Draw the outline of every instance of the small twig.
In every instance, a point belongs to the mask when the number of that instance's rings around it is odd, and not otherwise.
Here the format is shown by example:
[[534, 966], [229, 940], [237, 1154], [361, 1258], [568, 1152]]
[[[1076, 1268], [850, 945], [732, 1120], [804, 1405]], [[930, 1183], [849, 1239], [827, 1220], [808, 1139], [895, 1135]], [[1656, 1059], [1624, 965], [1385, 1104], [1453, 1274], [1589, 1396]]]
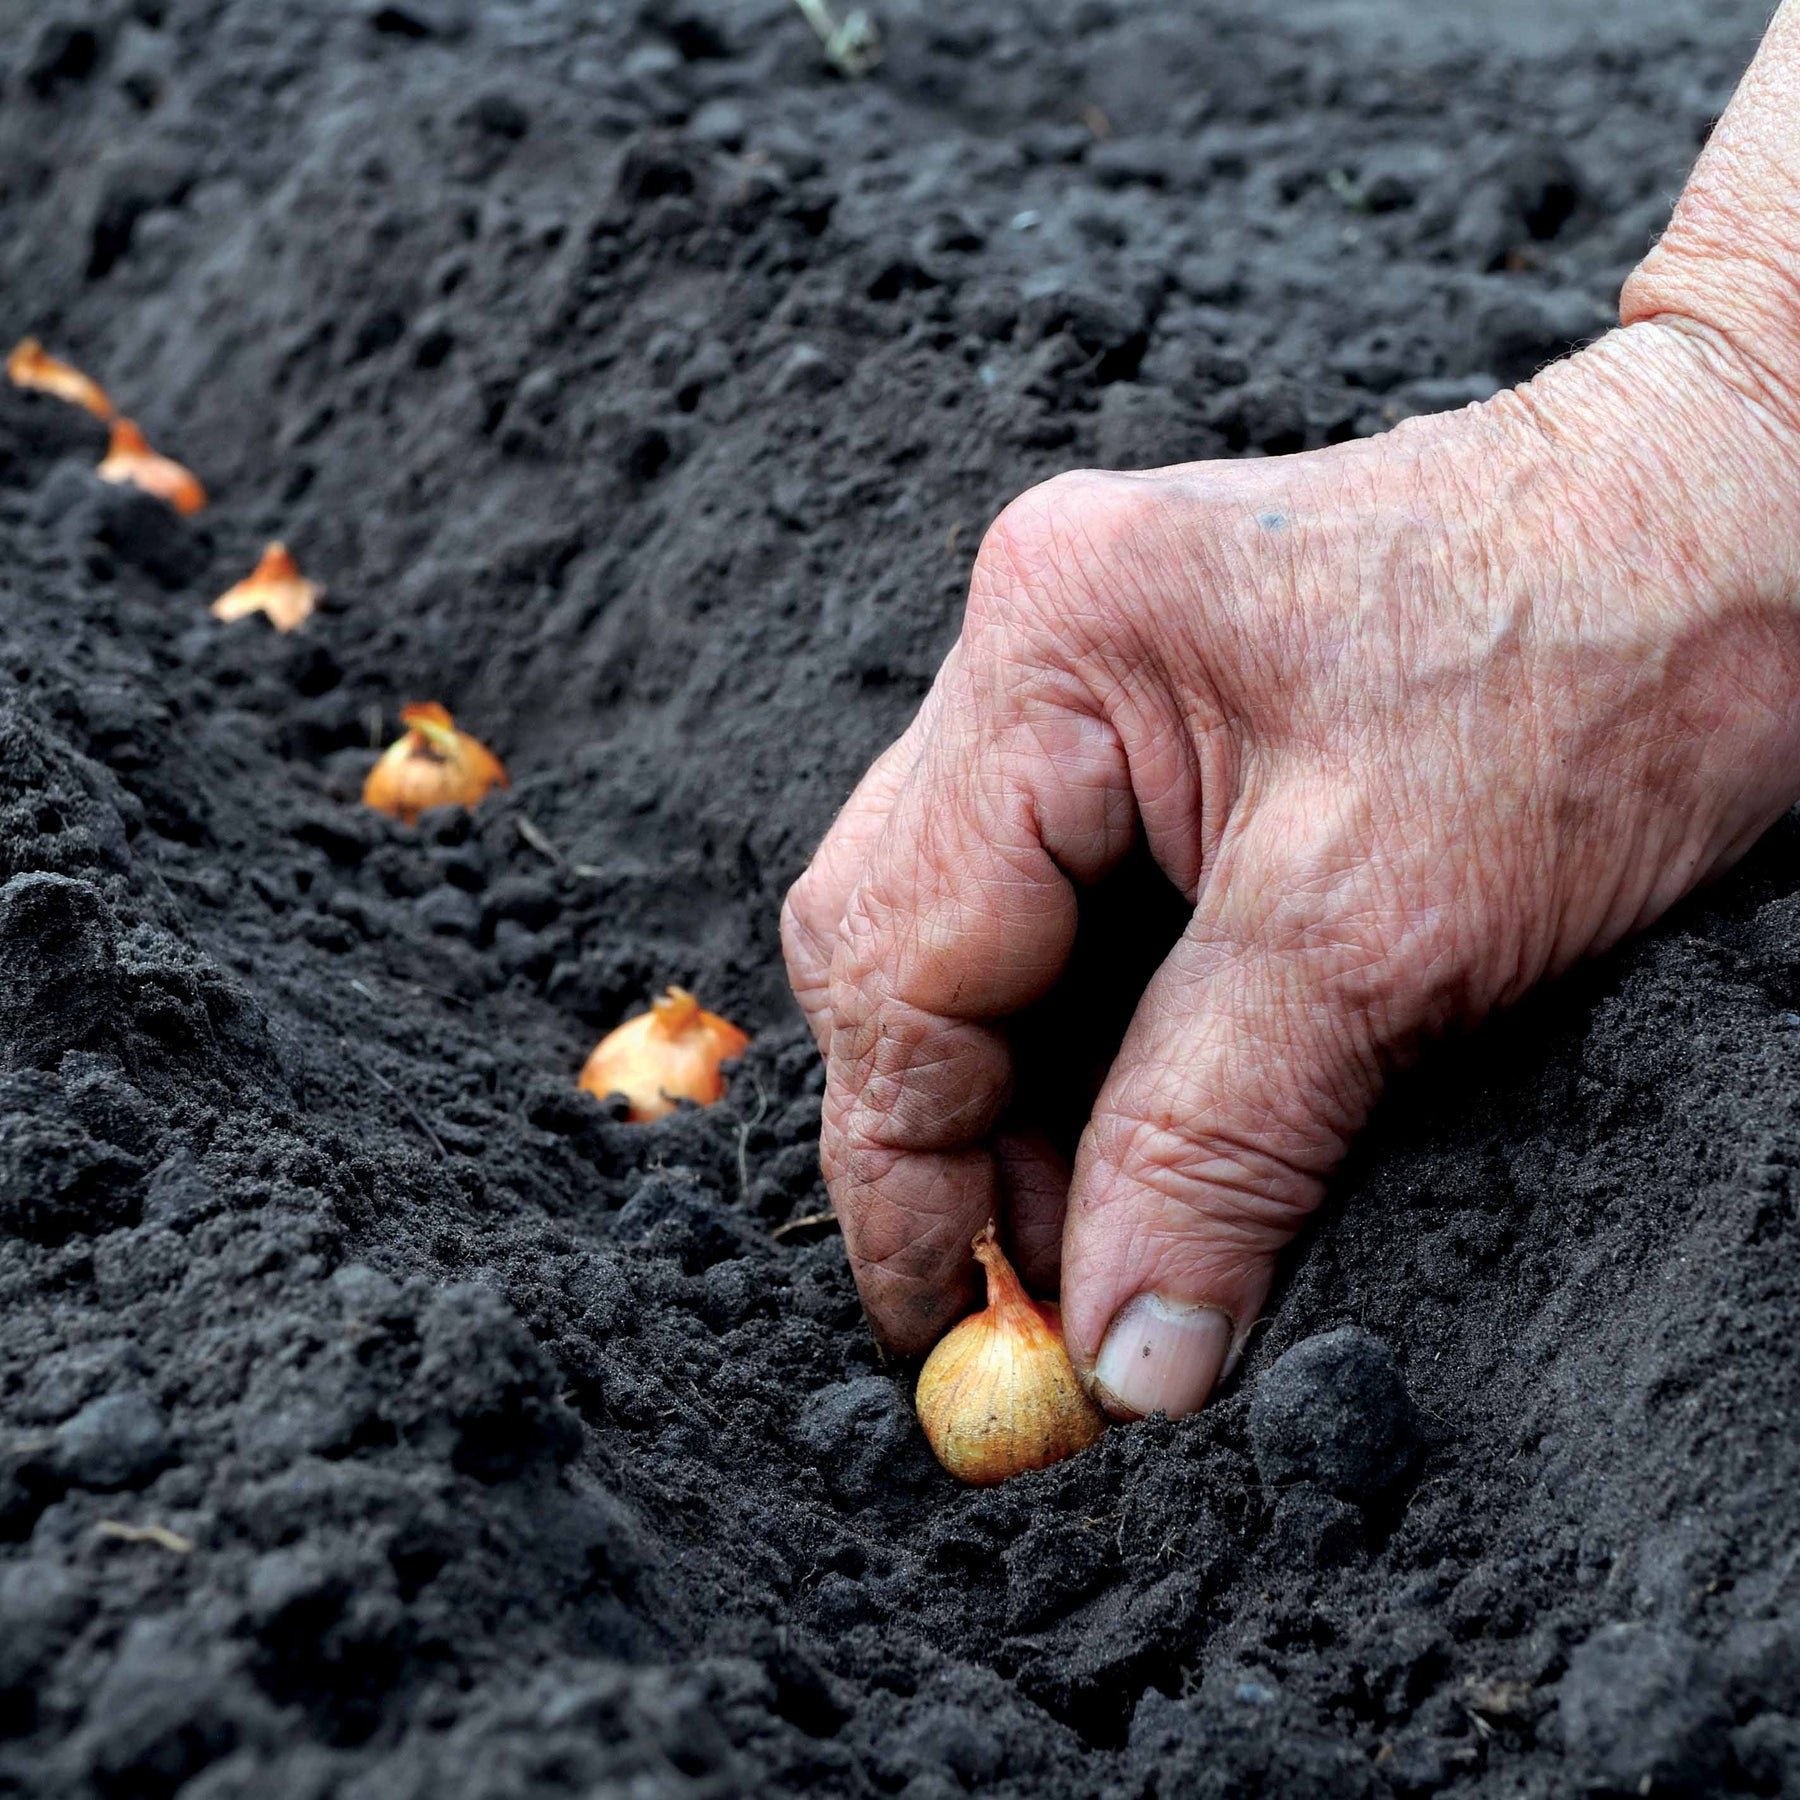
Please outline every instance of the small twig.
[[841, 23], [833, 17], [827, 0], [794, 0], [797, 6], [819, 38], [827, 59], [838, 72], [851, 80], [867, 75], [880, 62], [882, 53], [879, 33], [871, 17], [861, 7], [847, 13]]
[[752, 1074], [751, 1079], [758, 1096], [757, 1110], [750, 1118], [739, 1123], [736, 1133], [736, 1148], [741, 1202], [748, 1199], [748, 1170], [747, 1147], [749, 1135], [763, 1122], [769, 1109], [768, 1095], [757, 1078]]
[[435, 1148], [440, 1158], [448, 1159], [449, 1152], [425, 1116], [405, 1092], [396, 1086], [359, 1055], [347, 1039], [340, 1038], [340, 1047], [375, 1084], [398, 1102], [421, 1132]]
[[568, 860], [561, 850], [542, 828], [527, 816], [519, 815], [515, 821], [518, 834], [525, 843], [559, 867], [566, 867]]
[[515, 820], [518, 834], [525, 843], [558, 867], [584, 879], [598, 878], [604, 872], [595, 865], [572, 862], [548, 834], [527, 816], [521, 815]]
[[1800, 1564], [1800, 1545], [1789, 1555], [1776, 1577], [1769, 1591], [1771, 1595], [1779, 1593]]
[[[419, 997], [430, 996], [467, 1010], [473, 1004], [467, 997], [427, 983], [412, 981], [405, 984], [410, 992]], [[359, 978], [350, 977], [347, 984], [372, 1003], [381, 1005], [386, 1003]]]
[[96, 1524], [95, 1531], [98, 1536], [133, 1544], [152, 1544], [178, 1555], [187, 1555], [196, 1548], [194, 1541], [164, 1526], [152, 1524], [140, 1526], [113, 1519], [103, 1519]]
[[465, 996], [425, 983], [415, 982], [408, 984], [413, 993], [420, 996], [429, 995], [466, 1010], [472, 1006], [472, 1002]]
[[769, 1235], [778, 1241], [788, 1235], [806, 1229], [838, 1223], [837, 1216], [833, 1210], [824, 1210], [790, 1220], [774, 1228]]

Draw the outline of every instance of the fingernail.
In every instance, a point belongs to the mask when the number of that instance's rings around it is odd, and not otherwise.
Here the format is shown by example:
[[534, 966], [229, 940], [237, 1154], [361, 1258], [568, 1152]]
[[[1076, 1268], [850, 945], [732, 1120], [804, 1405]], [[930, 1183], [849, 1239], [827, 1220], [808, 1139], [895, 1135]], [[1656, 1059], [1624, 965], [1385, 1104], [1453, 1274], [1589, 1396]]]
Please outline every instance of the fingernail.
[[1211, 1394], [1225, 1365], [1233, 1333], [1232, 1321], [1218, 1309], [1176, 1302], [1150, 1292], [1133, 1298], [1113, 1318], [1096, 1360], [1093, 1376], [1103, 1404], [1117, 1413], [1140, 1417], [1159, 1411], [1177, 1419], [1199, 1408]]

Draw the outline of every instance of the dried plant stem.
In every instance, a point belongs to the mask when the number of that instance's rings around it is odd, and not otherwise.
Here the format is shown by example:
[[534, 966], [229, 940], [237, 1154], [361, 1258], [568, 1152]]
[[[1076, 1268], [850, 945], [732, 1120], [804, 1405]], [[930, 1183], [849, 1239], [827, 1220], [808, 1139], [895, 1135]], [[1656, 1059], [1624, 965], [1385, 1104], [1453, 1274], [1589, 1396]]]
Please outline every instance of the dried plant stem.
[[880, 62], [881, 50], [879, 34], [870, 16], [860, 8], [848, 12], [841, 22], [834, 17], [827, 0], [795, 0], [796, 5], [819, 37], [828, 61], [846, 78], [857, 79], [869, 73]]

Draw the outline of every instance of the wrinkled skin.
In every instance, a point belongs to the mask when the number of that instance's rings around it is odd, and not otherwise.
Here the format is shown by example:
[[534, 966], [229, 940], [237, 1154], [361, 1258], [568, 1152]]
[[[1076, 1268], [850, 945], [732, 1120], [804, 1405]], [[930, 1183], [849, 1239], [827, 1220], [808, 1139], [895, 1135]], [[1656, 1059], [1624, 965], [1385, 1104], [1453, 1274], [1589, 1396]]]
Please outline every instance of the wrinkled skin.
[[[790, 975], [828, 1064], [821, 1155], [871, 1321], [897, 1351], [923, 1352], [971, 1301], [969, 1242], [990, 1214], [1002, 1219], [1035, 1286], [1060, 1290], [1075, 1365], [1116, 1415], [1201, 1405], [1257, 1318], [1275, 1265], [1395, 1065], [1427, 1034], [1470, 1021], [1651, 920], [1746, 849], [1800, 788], [1800, 286], [1742, 218], [1786, 220], [1800, 245], [1800, 7], [1789, 3], [1666, 240], [1625, 291], [1622, 329], [1516, 392], [1373, 440], [1297, 457], [1060, 477], [1013, 503], [981, 546], [962, 632], [916, 722], [870, 771], [790, 897], [783, 920]], [[1073, 945], [1081, 898], [1140, 839], [1193, 906], [1186, 932], [1145, 991], [1068, 1170], [1019, 1117], [1006, 1020], [1054, 990]]]

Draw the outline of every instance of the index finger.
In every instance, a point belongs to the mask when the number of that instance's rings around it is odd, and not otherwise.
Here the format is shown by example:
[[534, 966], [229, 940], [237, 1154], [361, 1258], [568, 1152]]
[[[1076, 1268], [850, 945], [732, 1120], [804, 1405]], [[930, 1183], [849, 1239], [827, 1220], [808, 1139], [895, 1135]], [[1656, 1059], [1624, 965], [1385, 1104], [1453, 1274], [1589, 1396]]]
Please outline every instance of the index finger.
[[921, 745], [930, 729], [939, 690], [935, 687], [904, 733], [868, 769], [785, 899], [781, 917], [781, 936], [790, 985], [822, 1053], [828, 1050], [830, 1037], [830, 972], [847, 905], [898, 796], [919, 757]]
[[903, 1354], [926, 1350], [972, 1299], [971, 1239], [1004, 1210], [991, 1135], [1010, 1094], [1013, 1059], [998, 1022], [1044, 995], [1060, 975], [1075, 938], [1077, 881], [1097, 880], [1130, 847], [1136, 816], [1123, 749], [1104, 718], [1047, 698], [997, 700], [960, 673], [851, 894], [833, 963], [821, 1156], [864, 1303], [879, 1337]]

